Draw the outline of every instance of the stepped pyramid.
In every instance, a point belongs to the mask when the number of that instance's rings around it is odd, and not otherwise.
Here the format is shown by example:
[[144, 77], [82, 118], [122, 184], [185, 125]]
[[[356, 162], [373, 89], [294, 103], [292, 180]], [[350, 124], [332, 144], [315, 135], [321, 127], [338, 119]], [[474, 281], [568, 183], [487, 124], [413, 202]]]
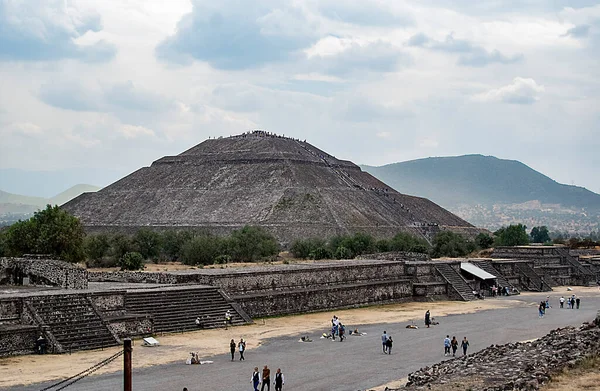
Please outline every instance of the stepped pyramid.
[[207, 140], [176, 156], [166, 156], [95, 193], [85, 193], [65, 204], [63, 208], [79, 217], [88, 232], [109, 231], [131, 232], [141, 227], [151, 227], [155, 229], [179, 229], [202, 228], [217, 234], [224, 234], [247, 224], [262, 226], [274, 234], [285, 245], [297, 238], [318, 237], [325, 238], [338, 234], [364, 232], [379, 237], [390, 237], [402, 230], [429, 238], [442, 228], [475, 235], [479, 230], [460, 218], [427, 199], [400, 194], [361, 169], [352, 162], [338, 159], [304, 141], [269, 134], [263, 131], [255, 131], [231, 137]]

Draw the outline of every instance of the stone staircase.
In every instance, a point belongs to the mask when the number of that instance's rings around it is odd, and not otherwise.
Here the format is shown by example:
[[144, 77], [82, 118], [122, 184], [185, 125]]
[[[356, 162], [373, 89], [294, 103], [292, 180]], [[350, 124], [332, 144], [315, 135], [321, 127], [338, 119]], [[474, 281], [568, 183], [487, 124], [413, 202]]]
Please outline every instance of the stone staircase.
[[88, 298], [82, 295], [48, 295], [28, 298], [26, 302], [28, 306], [35, 314], [35, 318], [42, 328], [46, 328], [51, 336], [50, 340], [56, 353], [62, 353], [71, 351], [95, 349], [118, 345], [119, 341], [115, 338], [94, 308]]
[[209, 328], [224, 327], [225, 313], [229, 310], [232, 315], [232, 325], [250, 324], [251, 320], [240, 307], [227, 300], [216, 287], [196, 286], [187, 286], [185, 287], [164, 287], [159, 289], [137, 290], [129, 290], [125, 297], [125, 308], [128, 313], [149, 314], [153, 317], [154, 325], [154, 331], [160, 333], [191, 331], [200, 328], [194, 323], [197, 317], [202, 318], [202, 328]]
[[580, 263], [577, 257], [572, 256], [567, 248], [559, 248], [555, 250], [561, 256], [561, 260], [562, 260], [574, 268], [579, 275], [580, 273], [585, 280], [591, 280], [595, 277], [594, 273]]
[[492, 263], [487, 261], [472, 261], [473, 265], [474, 264], [483, 270], [497, 277], [496, 280], [500, 287], [508, 287], [512, 288], [513, 287], [503, 275], [498, 271], [494, 268]]
[[524, 281], [523, 285], [527, 287], [527, 290], [534, 291], [552, 291], [552, 288], [546, 278], [542, 279], [531, 267], [524, 263], [518, 263], [516, 267], [520, 272], [524, 276], [528, 277], [527, 281]]
[[435, 266], [436, 269], [439, 273], [447, 282], [450, 286], [462, 299], [466, 301], [470, 301], [475, 299], [472, 288], [468, 284], [460, 274], [460, 273], [447, 264], [440, 263]]

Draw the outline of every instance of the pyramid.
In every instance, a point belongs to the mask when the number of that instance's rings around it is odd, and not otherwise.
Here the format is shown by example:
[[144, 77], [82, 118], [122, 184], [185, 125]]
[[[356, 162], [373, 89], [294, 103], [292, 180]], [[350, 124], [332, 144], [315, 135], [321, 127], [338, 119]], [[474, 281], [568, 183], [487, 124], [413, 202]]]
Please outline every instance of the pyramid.
[[62, 206], [79, 218], [88, 232], [110, 231], [133, 232], [141, 227], [157, 229], [204, 229], [216, 234], [226, 234], [245, 225], [259, 225], [272, 232], [284, 245], [298, 238], [318, 237], [325, 238], [338, 234], [368, 233], [377, 237], [390, 237], [401, 231], [409, 232], [429, 239], [442, 228], [469, 234], [479, 232], [477, 228], [427, 199], [401, 194], [362, 170], [352, 162], [338, 159], [304, 141], [273, 135], [260, 130], [230, 137], [207, 140], [176, 156], [166, 156], [140, 169], [95, 193], [85, 193]]

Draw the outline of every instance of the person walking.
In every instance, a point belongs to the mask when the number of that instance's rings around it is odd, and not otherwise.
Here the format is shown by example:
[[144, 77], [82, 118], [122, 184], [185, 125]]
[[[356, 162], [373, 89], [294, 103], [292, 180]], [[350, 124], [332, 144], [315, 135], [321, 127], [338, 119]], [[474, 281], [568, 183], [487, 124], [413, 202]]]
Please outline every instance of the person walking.
[[576, 308], [579, 309], [580, 307], [580, 303], [581, 301], [579, 297], [578, 296], [575, 300], [576, 304]]
[[260, 374], [258, 370], [258, 367], [255, 367], [251, 379], [251, 381], [253, 385], [254, 391], [258, 391], [258, 387], [261, 382]]
[[233, 338], [232, 340], [231, 338], [230, 345], [231, 361], [234, 361], [234, 357], [236, 349], [236, 344]]
[[393, 340], [391, 336], [388, 336], [388, 338], [386, 342], [386, 346], [388, 354], [392, 355], [391, 354], [393, 344]]
[[559, 300], [561, 310], [563, 307], [564, 309], [564, 303], [565, 301], [564, 296], [560, 296], [562, 297]]
[[576, 304], [576, 296], [573, 294], [571, 298], [571, 309], [574, 309]]
[[238, 344], [238, 348], [240, 355], [240, 361], [245, 361], [244, 354], [246, 348], [246, 344], [244, 340], [240, 338], [240, 342]]
[[545, 305], [544, 301], [541, 301], [538, 308], [539, 312], [539, 318], [543, 318], [545, 313]]
[[270, 370], [267, 365], [265, 365], [262, 372], [262, 384], [261, 391], [264, 391], [265, 386], [266, 386], [268, 391], [270, 391]]
[[462, 343], [461, 341], [461, 345], [463, 352], [463, 356], [467, 354], [467, 350], [469, 345], [469, 343], [466, 337], [464, 337]]
[[274, 381], [275, 391], [282, 391], [282, 387], [285, 383], [284, 376], [280, 368], [278, 368], [275, 375]]
[[425, 314], [425, 324], [429, 329], [431, 322], [430, 312], [428, 309]]
[[386, 345], [388, 337], [387, 333], [384, 329], [384, 331], [381, 337], [383, 353], [385, 354], [387, 351], [387, 345]]
[[455, 357], [457, 349], [458, 349], [458, 342], [455, 336], [454, 335], [451, 341], [452, 355], [454, 357]]
[[339, 331], [340, 343], [341, 341], [342, 343], [345, 338], [345, 327], [344, 325], [340, 323], [338, 327]]
[[444, 340], [444, 355], [447, 356], [450, 354], [451, 341], [449, 337], [449, 335], [448, 334]]

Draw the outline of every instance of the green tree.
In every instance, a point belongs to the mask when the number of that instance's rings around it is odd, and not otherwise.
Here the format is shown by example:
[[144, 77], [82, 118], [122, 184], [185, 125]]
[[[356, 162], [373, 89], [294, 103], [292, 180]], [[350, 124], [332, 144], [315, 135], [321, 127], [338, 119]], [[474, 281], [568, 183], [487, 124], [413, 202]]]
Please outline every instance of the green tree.
[[290, 251], [296, 258], [300, 258], [307, 259], [311, 257], [311, 253], [315, 251], [317, 248], [326, 246], [325, 240], [318, 238], [309, 238], [307, 239], [299, 239], [294, 241], [291, 246]]
[[469, 243], [462, 235], [449, 231], [442, 231], [436, 235], [433, 241], [432, 257], [461, 257], [465, 256], [475, 249], [474, 243]]
[[192, 240], [193, 236], [192, 232], [188, 231], [176, 231], [171, 230], [163, 232], [161, 240], [162, 244], [161, 258], [171, 261], [177, 261], [182, 257], [183, 247], [186, 243]]
[[480, 233], [476, 236], [475, 241], [476, 245], [481, 249], [485, 249], [489, 248], [493, 245], [494, 241], [494, 238], [488, 234], [484, 232]]
[[318, 247], [310, 254], [310, 258], [316, 260], [326, 259], [330, 259], [334, 258], [332, 253], [328, 248], [324, 247]]
[[535, 243], [543, 243], [550, 242], [550, 237], [548, 229], [546, 226], [537, 226], [532, 229], [530, 233], [531, 241]]
[[334, 258], [342, 260], [343, 259], [353, 259], [354, 257], [354, 253], [349, 249], [343, 246], [341, 246], [336, 249], [334, 256]]
[[244, 262], [250, 262], [276, 255], [280, 249], [277, 241], [274, 236], [269, 233], [261, 227], [246, 226], [239, 230], [234, 230], [231, 235], [229, 243], [230, 253], [233, 260], [238, 260]]
[[0, 257], [4, 257], [8, 255], [8, 251], [6, 243], [6, 233], [4, 230], [0, 229]]
[[111, 240], [111, 248], [110, 252], [112, 256], [115, 260], [120, 260], [126, 253], [131, 252], [137, 252], [137, 249], [134, 244], [131, 237], [124, 234], [118, 233], [113, 236]]
[[49, 254], [60, 259], [70, 262], [84, 261], [85, 257], [83, 242], [85, 236], [80, 220], [57, 206], [47, 205], [46, 209], [35, 212], [33, 217], [25, 221], [19, 221], [8, 228], [6, 234], [6, 245], [9, 254], [18, 256], [26, 253], [41, 254]]
[[146, 228], [142, 228], [136, 232], [133, 238], [133, 242], [137, 249], [144, 259], [157, 259], [160, 253], [161, 249], [161, 235], [157, 232]]
[[206, 265], [213, 264], [216, 258], [224, 253], [225, 242], [226, 240], [219, 237], [207, 234], [203, 234], [195, 237], [183, 245], [182, 252], [182, 262], [189, 265]]
[[429, 245], [424, 239], [418, 238], [408, 233], [404, 232], [400, 232], [391, 239], [390, 244], [390, 251], [403, 251], [408, 252], [427, 253], [429, 250]]
[[521, 224], [511, 225], [507, 227], [503, 227], [494, 233], [496, 237], [496, 245], [503, 246], [512, 246], [525, 245], [529, 244], [529, 236], [526, 231], [526, 226]]
[[97, 235], [93, 235], [87, 236], [84, 240], [84, 247], [87, 258], [96, 261], [100, 260], [107, 255], [111, 246], [110, 243], [110, 238], [105, 234], [99, 234]]
[[144, 262], [143, 264], [144, 258], [140, 253], [136, 252], [128, 252], [121, 257], [119, 261], [119, 265], [121, 268], [121, 270], [140, 270], [144, 268]]

